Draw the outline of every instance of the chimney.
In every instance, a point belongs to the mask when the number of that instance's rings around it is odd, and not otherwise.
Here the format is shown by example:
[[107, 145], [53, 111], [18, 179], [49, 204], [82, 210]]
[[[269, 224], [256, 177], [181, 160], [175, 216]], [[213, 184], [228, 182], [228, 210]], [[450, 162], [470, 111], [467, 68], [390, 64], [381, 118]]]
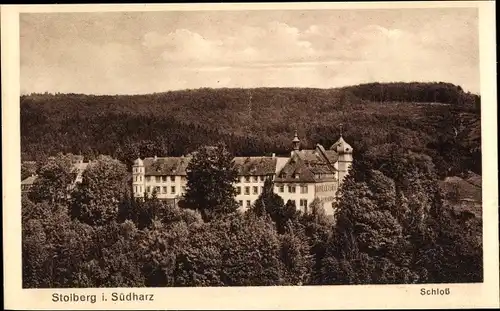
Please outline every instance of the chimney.
[[272, 158], [274, 158], [275, 157], [275, 153], [272, 153]]

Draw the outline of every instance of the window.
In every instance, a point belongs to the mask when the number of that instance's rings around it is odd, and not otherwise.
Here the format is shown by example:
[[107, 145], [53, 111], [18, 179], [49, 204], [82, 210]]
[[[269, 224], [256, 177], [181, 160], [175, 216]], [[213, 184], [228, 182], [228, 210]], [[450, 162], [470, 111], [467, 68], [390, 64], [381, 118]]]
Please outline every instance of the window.
[[151, 176], [147, 176], [146, 179], [146, 181], [150, 182], [151, 180]]
[[254, 176], [253, 178], [254, 182], [258, 182], [258, 176]]
[[255, 186], [253, 188], [253, 194], [258, 194], [258, 188], [259, 187]]
[[236, 191], [237, 195], [240, 195], [241, 193], [241, 187], [237, 186], [239, 187], [236, 187]]
[[243, 207], [243, 200], [239, 200], [239, 206], [242, 207]]
[[162, 176], [162, 182], [167, 182], [167, 176]]
[[263, 181], [265, 181], [265, 176], [260, 176], [260, 180]]
[[245, 189], [245, 195], [249, 195], [250, 193], [250, 187], [246, 186]]
[[156, 178], [155, 178], [157, 183], [160, 183], [161, 181], [161, 176], [156, 176]]
[[156, 188], [155, 186], [155, 191], [156, 193], [160, 193], [160, 188], [158, 185]]
[[151, 187], [150, 186], [146, 186], [148, 187], [146, 188], [148, 193], [152, 192], [151, 191]]
[[171, 193], [174, 194], [175, 194], [175, 186], [171, 186]]
[[142, 176], [139, 176], [139, 181], [143, 182], [142, 181]]
[[248, 176], [243, 177], [245, 178], [245, 182], [250, 182], [250, 177]]
[[301, 193], [308, 193], [308, 187], [306, 186], [301, 186]]
[[138, 179], [139, 176], [135, 176], [135, 180], [137, 183]]
[[[135, 186], [134, 187], [134, 193], [137, 193], [138, 192], [137, 189], [139, 187]], [[22, 190], [26, 190], [26, 189], [25, 185], [22, 185]]]
[[307, 208], [308, 208], [307, 204], [307, 200], [305, 199], [301, 199], [300, 202], [300, 208], [301, 206], [306, 214], [307, 212]]
[[171, 182], [175, 182], [175, 176], [170, 176], [170, 180]]
[[284, 192], [284, 185], [280, 185], [279, 188], [279, 192], [282, 193]]
[[289, 193], [295, 193], [296, 191], [296, 187], [294, 186], [289, 185], [288, 188]]
[[249, 200], [246, 201], [246, 206], [249, 207], [251, 206], [251, 201]]

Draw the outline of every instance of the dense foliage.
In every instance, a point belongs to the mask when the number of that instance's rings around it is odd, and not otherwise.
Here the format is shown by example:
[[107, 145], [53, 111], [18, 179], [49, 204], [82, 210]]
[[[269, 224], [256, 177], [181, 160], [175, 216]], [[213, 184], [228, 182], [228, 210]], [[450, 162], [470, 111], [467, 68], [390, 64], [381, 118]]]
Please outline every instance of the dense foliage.
[[[23, 287], [101, 287], [290, 285], [479, 282], [483, 281], [482, 226], [480, 214], [464, 209], [460, 197], [463, 191], [455, 184], [446, 183], [445, 176], [466, 180], [468, 171], [481, 174], [480, 98], [453, 85], [444, 83], [373, 83], [338, 89], [202, 89], [133, 96], [98, 96], [74, 94], [33, 94], [21, 97], [21, 118], [22, 154], [23, 162], [21, 176], [39, 175], [31, 192], [22, 198]], [[272, 191], [272, 181], [266, 181], [265, 191], [246, 213], [235, 212], [234, 190], [230, 186], [236, 174], [229, 169], [233, 155], [289, 154], [292, 131], [298, 130], [304, 146], [310, 147], [319, 142], [327, 147], [337, 139], [340, 123], [344, 123], [344, 136], [355, 149], [353, 169], [343, 185], [333, 216], [327, 215], [316, 200], [310, 204], [310, 213], [304, 214]], [[153, 196], [137, 200], [130, 194], [130, 164], [136, 157], [178, 155], [193, 153], [195, 159], [188, 169], [188, 197], [176, 207]], [[71, 185], [75, 177], [68, 152], [79, 153], [92, 160], [76, 187]]]
[[80, 153], [91, 159], [105, 153], [129, 165], [139, 156], [178, 156], [192, 152], [201, 145], [210, 145], [223, 141], [233, 155], [288, 154], [293, 131], [298, 130], [303, 146], [312, 148], [317, 142], [329, 147], [338, 137], [339, 124], [344, 123], [344, 137], [358, 150], [366, 149], [383, 154], [388, 144], [396, 144], [398, 148], [426, 154], [433, 158], [439, 177], [452, 176], [470, 170], [481, 174], [480, 96], [464, 92], [459, 86], [443, 83], [396, 83], [382, 84], [375, 83], [336, 89], [259, 88], [255, 89], [202, 89], [129, 96], [101, 96], [74, 94], [32, 94], [21, 97], [21, 121], [22, 159], [40, 161], [59, 152]]
[[192, 158], [187, 167], [187, 181], [186, 192], [180, 205], [184, 207], [199, 210], [205, 221], [213, 218], [224, 214], [230, 214], [236, 212], [238, 205], [235, 199], [236, 191], [233, 185], [237, 180], [238, 176], [233, 161], [233, 157], [227, 150], [224, 144], [220, 143], [215, 146], [204, 146], [194, 153]]
[[[210, 213], [213, 217], [204, 219], [198, 209], [179, 208], [153, 197], [135, 199], [119, 187], [125, 165], [110, 157], [100, 157], [83, 177], [82, 183], [72, 190], [71, 197], [37, 195], [37, 191], [54, 194], [59, 185], [48, 183], [46, 188], [35, 188], [30, 197], [22, 197], [23, 286], [28, 288], [81, 287], [247, 286], [286, 285], [470, 282], [483, 281], [481, 231], [481, 220], [465, 213], [456, 211], [443, 199], [432, 159], [425, 154], [395, 151], [390, 152], [385, 165], [381, 165], [367, 152], [357, 153], [352, 172], [344, 183], [334, 217], [327, 217], [317, 201], [311, 202], [311, 213], [304, 214], [272, 192], [272, 184], [267, 180], [265, 190], [253, 207], [246, 212]], [[64, 156], [60, 155], [41, 166], [44, 173], [66, 171]], [[215, 211], [231, 211], [232, 201], [220, 199], [210, 208]], [[226, 169], [221, 165], [211, 173], [217, 174]], [[210, 163], [208, 153], [199, 162]], [[202, 186], [192, 183], [193, 189]]]

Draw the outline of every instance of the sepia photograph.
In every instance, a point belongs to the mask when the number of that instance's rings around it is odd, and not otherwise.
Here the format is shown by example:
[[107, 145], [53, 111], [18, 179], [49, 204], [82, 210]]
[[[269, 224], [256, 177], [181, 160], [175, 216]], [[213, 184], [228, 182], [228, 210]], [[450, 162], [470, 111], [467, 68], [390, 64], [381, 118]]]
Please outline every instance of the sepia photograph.
[[[247, 5], [154, 9], [67, 10], [18, 11], [17, 54], [19, 89], [15, 105], [18, 146], [16, 170], [18, 192], [10, 199], [19, 205], [19, 290], [43, 290], [50, 308], [98, 307], [100, 303], [117, 303], [159, 301], [161, 292], [146, 289], [189, 288], [220, 290], [227, 288], [264, 290], [268, 288], [319, 290], [337, 300], [336, 287], [353, 289], [360, 285], [411, 285], [415, 299], [459, 299], [452, 285], [483, 286], [487, 280], [485, 221], [497, 222], [498, 205], [496, 189], [485, 190], [485, 175], [493, 173], [484, 153], [486, 140], [496, 142], [496, 122], [487, 137], [484, 116], [496, 114], [496, 101], [484, 86], [479, 6], [316, 8], [276, 5], [272, 8]], [[496, 249], [496, 271], [498, 275], [498, 239]], [[2, 47], [5, 28], [2, 23]]]

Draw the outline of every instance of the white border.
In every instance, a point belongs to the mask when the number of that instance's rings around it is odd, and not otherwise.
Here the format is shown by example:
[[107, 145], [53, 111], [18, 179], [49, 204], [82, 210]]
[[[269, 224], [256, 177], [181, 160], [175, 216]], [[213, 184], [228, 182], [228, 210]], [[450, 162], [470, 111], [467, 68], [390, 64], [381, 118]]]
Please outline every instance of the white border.
[[[126, 5], [65, 5], [1, 6], [2, 130], [3, 146], [3, 177], [4, 289], [4, 308], [9, 309], [75, 309], [219, 309], [312, 309], [439, 308], [499, 307], [498, 211], [497, 178], [496, 82], [495, 3], [482, 1], [438, 2], [296, 3], [268, 4], [187, 4], [151, 5], [140, 4]], [[20, 87], [19, 28], [19, 13], [38, 12], [154, 11], [171, 10], [267, 10], [278, 9], [301, 10], [326, 9], [434, 8], [443, 8], [448, 7], [479, 7], [480, 48], [480, 69], [482, 108], [483, 206], [484, 284], [398, 285], [385, 285], [274, 287], [190, 288], [86, 289], [22, 289], [21, 275], [20, 159], [19, 104]], [[100, 302], [95, 304], [75, 303], [52, 303], [51, 293], [109, 294], [116, 291], [122, 292], [151, 293], [155, 294], [155, 302], [122, 303]], [[421, 296], [419, 290], [423, 288], [451, 288], [452, 295], [447, 296]]]

